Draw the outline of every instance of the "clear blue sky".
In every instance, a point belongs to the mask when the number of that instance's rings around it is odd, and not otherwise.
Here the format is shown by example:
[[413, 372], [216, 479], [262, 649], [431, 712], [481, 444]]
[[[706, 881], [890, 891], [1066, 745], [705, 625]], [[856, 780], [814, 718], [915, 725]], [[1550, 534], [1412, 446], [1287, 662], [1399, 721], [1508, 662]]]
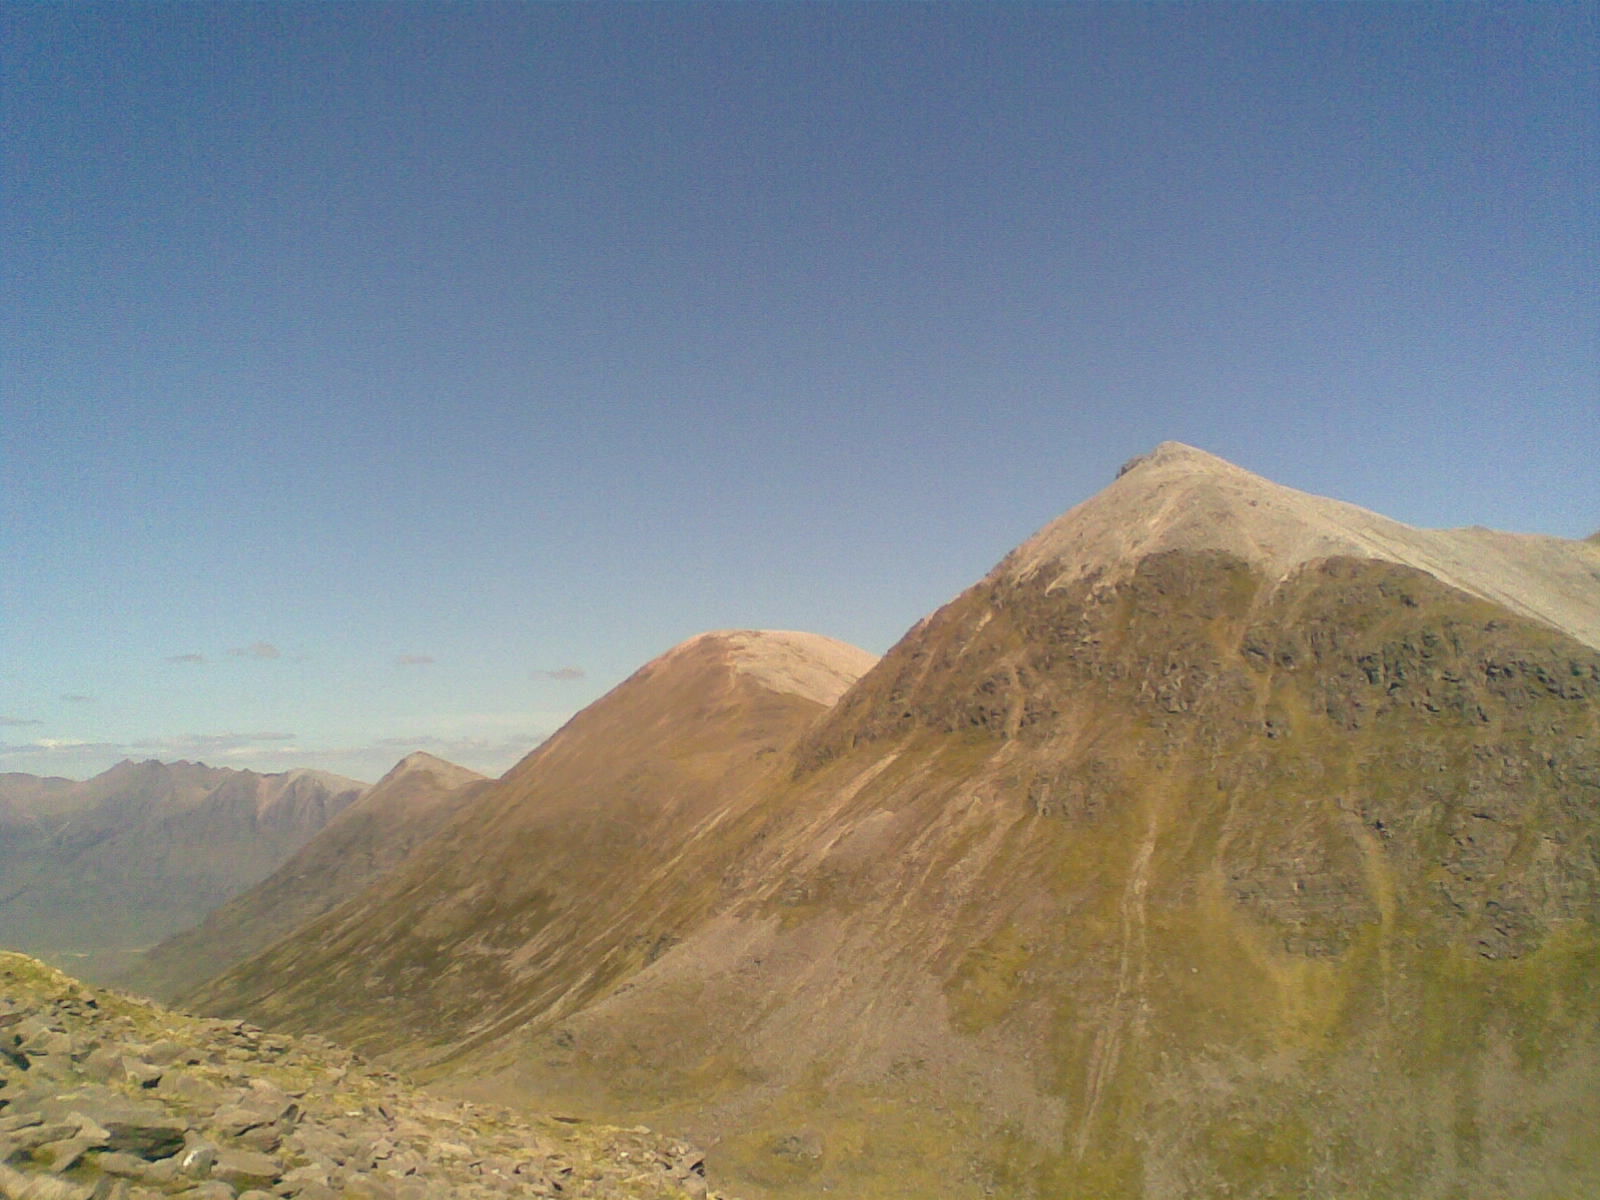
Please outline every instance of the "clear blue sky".
[[371, 779], [413, 747], [496, 772], [647, 659], [694, 632], [726, 626], [814, 629], [880, 652], [1041, 525], [1109, 482], [1120, 462], [1168, 437], [1193, 443], [1282, 482], [1431, 526], [1470, 524], [1582, 537], [1600, 526], [1600, 5], [1347, 5], [61, 5], [0, 7], [4, 120], [0, 332], [0, 769], [83, 777], [129, 755], [274, 769], [311, 764]]

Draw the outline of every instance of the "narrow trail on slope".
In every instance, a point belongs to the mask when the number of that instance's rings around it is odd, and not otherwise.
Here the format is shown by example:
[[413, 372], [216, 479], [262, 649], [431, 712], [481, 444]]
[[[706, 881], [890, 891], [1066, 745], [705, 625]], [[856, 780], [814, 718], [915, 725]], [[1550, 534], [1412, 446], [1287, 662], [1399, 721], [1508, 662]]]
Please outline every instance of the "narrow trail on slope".
[[1147, 894], [1150, 864], [1157, 839], [1157, 809], [1152, 805], [1145, 835], [1135, 856], [1128, 883], [1119, 902], [1121, 946], [1116, 987], [1105, 1022], [1097, 1035], [1090, 1055], [1087, 1076], [1087, 1096], [1074, 1148], [1079, 1159], [1084, 1156], [1107, 1082], [1114, 1073], [1121, 1050], [1124, 1031], [1129, 1021], [1127, 1002], [1136, 978], [1142, 984], [1145, 975], [1147, 958]]

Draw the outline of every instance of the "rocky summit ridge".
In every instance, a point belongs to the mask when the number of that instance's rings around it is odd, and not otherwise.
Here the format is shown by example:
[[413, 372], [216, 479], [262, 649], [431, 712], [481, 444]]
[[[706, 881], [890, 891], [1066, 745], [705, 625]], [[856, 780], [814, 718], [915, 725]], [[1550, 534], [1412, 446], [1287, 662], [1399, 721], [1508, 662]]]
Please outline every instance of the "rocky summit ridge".
[[623, 1200], [687, 1200], [708, 1195], [701, 1156], [690, 1145], [642, 1130], [601, 1127], [429, 1097], [398, 1077], [324, 1041], [268, 1033], [239, 1021], [198, 1020], [116, 992], [89, 988], [25, 956], [0, 952], [0, 1196], [10, 1200], [451, 1200], [575, 1196]]
[[1046, 526], [1001, 562], [996, 573], [1019, 580], [1045, 573], [1053, 587], [1091, 576], [1110, 581], [1152, 554], [1168, 551], [1227, 553], [1279, 580], [1310, 562], [1338, 557], [1392, 562], [1426, 572], [1442, 583], [1546, 623], [1594, 647], [1600, 647], [1600, 608], [1593, 597], [1600, 580], [1600, 557], [1590, 544], [1548, 536], [1514, 534], [1476, 527], [1447, 530], [1422, 530], [1342, 501], [1301, 492], [1266, 479], [1207, 452], [1176, 442], [1163, 442], [1152, 452], [1128, 461], [1110, 486]]
[[668, 653], [692, 654], [699, 645], [717, 646], [735, 672], [749, 676], [776, 693], [791, 695], [829, 706], [875, 663], [876, 657], [854, 646], [827, 636], [794, 631], [753, 630], [724, 630], [698, 635]]

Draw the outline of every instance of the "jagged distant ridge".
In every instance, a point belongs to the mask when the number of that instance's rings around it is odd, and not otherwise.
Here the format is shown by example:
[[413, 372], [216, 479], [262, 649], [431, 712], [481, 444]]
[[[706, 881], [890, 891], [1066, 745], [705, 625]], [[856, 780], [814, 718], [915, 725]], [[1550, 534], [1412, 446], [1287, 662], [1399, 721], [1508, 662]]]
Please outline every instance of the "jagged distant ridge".
[[198, 922], [209, 910], [262, 878], [360, 795], [366, 785], [337, 775], [306, 769], [270, 775], [190, 763], [128, 760], [82, 783], [44, 782], [28, 805], [28, 819], [0, 829], [0, 944], [70, 964], [83, 975], [106, 980], [124, 968], [133, 955], [176, 930]]

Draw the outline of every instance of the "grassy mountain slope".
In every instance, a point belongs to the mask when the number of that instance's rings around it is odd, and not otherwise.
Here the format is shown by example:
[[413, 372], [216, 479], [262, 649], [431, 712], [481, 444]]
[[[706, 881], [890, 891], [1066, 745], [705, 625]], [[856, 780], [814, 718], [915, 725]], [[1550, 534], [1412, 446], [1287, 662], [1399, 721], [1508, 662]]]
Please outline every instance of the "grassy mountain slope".
[[188, 1001], [207, 1010], [249, 1012], [276, 1024], [331, 1032], [353, 1045], [386, 1049], [404, 1029], [428, 1045], [412, 1047], [414, 1061], [450, 1054], [519, 1026], [532, 1014], [574, 1011], [670, 948], [719, 899], [719, 880], [702, 871], [708, 848], [719, 844], [730, 797], [749, 794], [778, 767], [781, 749], [873, 661], [864, 652], [815, 635], [736, 632], [702, 635], [652, 662], [574, 719], [456, 817], [415, 856], [356, 899], [197, 990]]
[[1163, 555], [1100, 598], [1003, 587], [969, 594], [890, 654], [812, 739], [749, 846], [739, 898], [648, 970], [574, 1018], [537, 1024], [463, 1065], [463, 1077], [492, 1072], [511, 1093], [559, 1089], [601, 1111], [647, 1114], [710, 1138], [734, 1179], [781, 1194], [1127, 1196], [1335, 1194], [1571, 1196], [1600, 1188], [1600, 1164], [1588, 1133], [1600, 1113], [1596, 789], [1600, 784], [1600, 655], [1403, 569], [1334, 559], [1274, 589], [1230, 558]]

